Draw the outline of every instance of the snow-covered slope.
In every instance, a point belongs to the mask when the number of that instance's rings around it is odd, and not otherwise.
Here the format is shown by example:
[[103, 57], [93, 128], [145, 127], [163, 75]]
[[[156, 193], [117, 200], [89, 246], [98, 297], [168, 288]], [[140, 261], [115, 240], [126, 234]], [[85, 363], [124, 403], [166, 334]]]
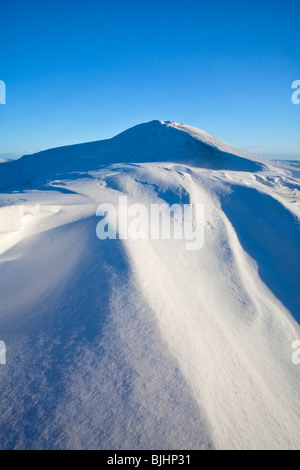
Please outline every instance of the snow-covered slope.
[[[174, 123], [155, 121], [131, 129], [109, 140], [50, 150], [0, 165], [0, 301], [0, 339], [7, 344], [7, 366], [0, 365], [0, 448], [193, 449], [300, 448], [300, 367], [292, 362], [292, 343], [300, 337], [299, 280], [300, 276], [299, 197], [299, 168], [295, 165], [265, 161], [238, 151], [200, 130]], [[127, 195], [131, 203], [141, 202], [148, 207], [157, 202], [205, 204], [204, 247], [199, 251], [187, 251], [183, 240], [99, 240], [96, 235], [96, 208], [102, 201], [117, 204], [120, 195]]]
[[68, 171], [84, 171], [93, 170], [101, 165], [133, 161], [134, 162], [156, 162], [161, 161], [184, 162], [190, 162], [194, 165], [206, 168], [257, 171], [263, 167], [262, 161], [255, 157], [239, 151], [203, 131], [187, 126], [180, 125], [173, 122], [152, 121], [152, 122], [136, 126], [122, 133], [111, 139], [52, 149], [30, 155], [25, 156], [18, 160], [1, 167], [0, 182], [0, 190], [16, 188], [21, 185], [35, 184], [34, 179], [37, 175], [39, 182], [42, 175], [49, 178], [49, 172]]

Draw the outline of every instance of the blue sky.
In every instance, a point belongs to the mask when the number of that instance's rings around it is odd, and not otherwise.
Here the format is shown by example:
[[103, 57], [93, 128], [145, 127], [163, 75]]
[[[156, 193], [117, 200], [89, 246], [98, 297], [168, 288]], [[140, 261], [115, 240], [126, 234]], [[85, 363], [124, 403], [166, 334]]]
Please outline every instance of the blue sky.
[[156, 119], [177, 121], [198, 127], [233, 145], [257, 154], [282, 158], [300, 158], [300, 105], [291, 104], [292, 82], [300, 78], [300, 4], [298, 0], [248, 2], [242, 1], [115, 0], [103, 1], [19, 1], [1, 2], [0, 11], [1, 17], [0, 80], [5, 81], [7, 89], [7, 105], [0, 105], [0, 157], [13, 157], [47, 148], [110, 137], [136, 124]]

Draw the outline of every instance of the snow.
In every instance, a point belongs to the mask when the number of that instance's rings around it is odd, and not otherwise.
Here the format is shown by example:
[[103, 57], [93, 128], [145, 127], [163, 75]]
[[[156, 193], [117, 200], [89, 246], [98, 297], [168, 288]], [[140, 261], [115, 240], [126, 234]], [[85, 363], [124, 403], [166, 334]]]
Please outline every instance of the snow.
[[[0, 338], [6, 345], [6, 365], [0, 365], [0, 449], [300, 449], [300, 368], [292, 362], [292, 343], [300, 338], [299, 315], [299, 167], [295, 163], [266, 161], [239, 151], [200, 130], [172, 122], [154, 121], [133, 128], [109, 140], [49, 150], [1, 165], [0, 176]], [[133, 203], [141, 202], [150, 208], [153, 203], [202, 203], [205, 208], [205, 245], [200, 251], [186, 251], [184, 240], [98, 240], [96, 209], [103, 202], [117, 204], [118, 198], [125, 195]]]

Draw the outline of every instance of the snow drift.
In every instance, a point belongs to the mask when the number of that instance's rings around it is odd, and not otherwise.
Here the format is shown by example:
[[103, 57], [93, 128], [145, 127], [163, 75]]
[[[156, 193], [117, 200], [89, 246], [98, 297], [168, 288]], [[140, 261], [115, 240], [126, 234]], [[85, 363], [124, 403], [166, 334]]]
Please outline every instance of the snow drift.
[[[292, 342], [300, 338], [299, 280], [300, 276], [299, 249], [299, 167], [288, 163], [269, 162], [239, 151], [200, 130], [170, 122], [155, 121], [137, 126], [109, 140], [49, 150], [1, 165], [0, 170], [0, 339], [6, 343], [7, 365], [0, 365], [0, 449], [11, 449], [300, 449], [300, 380], [299, 367], [292, 362]], [[99, 240], [96, 236], [96, 208], [102, 202], [116, 203], [120, 195], [127, 195], [131, 202], [141, 202], [148, 206], [156, 202], [205, 204], [205, 243], [202, 251], [186, 252], [183, 240]]]
[[93, 170], [101, 165], [124, 162], [155, 162], [160, 161], [183, 162], [189, 162], [194, 165], [206, 168], [218, 169], [222, 168], [235, 170], [256, 171], [262, 169], [263, 163], [257, 158], [239, 151], [204, 132], [197, 129], [171, 122], [154, 121], [149, 123], [136, 126], [122, 133], [111, 139], [51, 149], [31, 155], [27, 155], [16, 161], [1, 167], [0, 184], [0, 190], [16, 187], [33, 182], [34, 178], [42, 175], [49, 176], [49, 172], [66, 171], [84, 171]]

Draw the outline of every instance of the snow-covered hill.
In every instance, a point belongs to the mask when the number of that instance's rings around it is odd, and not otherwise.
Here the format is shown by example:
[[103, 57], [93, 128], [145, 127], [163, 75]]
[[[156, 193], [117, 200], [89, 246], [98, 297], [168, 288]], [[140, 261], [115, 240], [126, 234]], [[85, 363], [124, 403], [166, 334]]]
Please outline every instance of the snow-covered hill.
[[[292, 362], [292, 343], [300, 337], [299, 281], [300, 277], [299, 196], [299, 168], [292, 164], [266, 161], [239, 151], [200, 130], [170, 122], [155, 121], [132, 128], [109, 140], [48, 150], [0, 165], [0, 339], [6, 343], [7, 365], [0, 365], [0, 448], [197, 449], [300, 448], [300, 367]], [[105, 202], [116, 204], [120, 195], [127, 195], [131, 203], [139, 202], [149, 207], [155, 202], [205, 204], [204, 247], [199, 251], [186, 251], [183, 240], [99, 240], [96, 235], [98, 204]]]
[[136, 126], [122, 133], [111, 139], [47, 150], [33, 155], [28, 155], [1, 168], [0, 181], [0, 190], [15, 188], [32, 183], [36, 186], [35, 177], [40, 183], [42, 175], [47, 179], [50, 173], [93, 170], [101, 165], [130, 162], [183, 162], [206, 168], [257, 171], [263, 167], [262, 161], [255, 157], [244, 153], [213, 137], [201, 130], [171, 122], [153, 121], [152, 122]]

